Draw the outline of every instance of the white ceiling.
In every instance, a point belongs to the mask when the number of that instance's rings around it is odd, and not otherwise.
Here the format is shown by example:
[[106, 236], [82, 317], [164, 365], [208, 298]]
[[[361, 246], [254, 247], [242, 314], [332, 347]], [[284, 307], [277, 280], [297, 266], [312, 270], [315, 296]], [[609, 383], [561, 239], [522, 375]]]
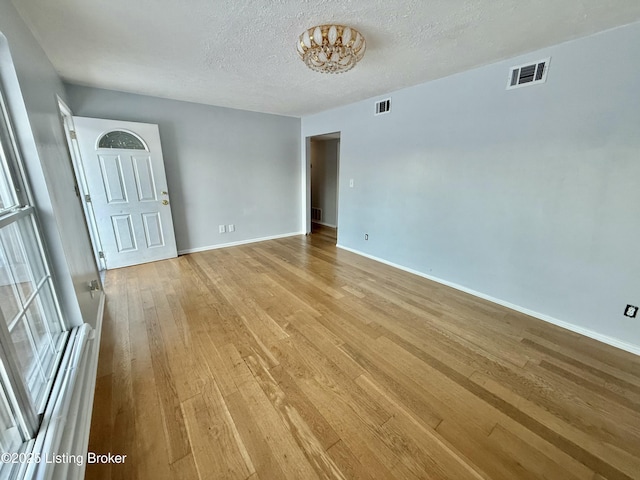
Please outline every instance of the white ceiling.
[[[33, 32], [62, 78], [72, 83], [214, 105], [294, 116], [306, 115], [452, 74], [638, 20], [640, 16], [639, 0], [271, 0], [13, 0], [14, 4]], [[367, 51], [363, 60], [351, 71], [340, 75], [321, 74], [309, 70], [298, 57], [295, 48], [297, 38], [307, 27], [330, 22], [347, 24], [358, 29], [367, 39]]]

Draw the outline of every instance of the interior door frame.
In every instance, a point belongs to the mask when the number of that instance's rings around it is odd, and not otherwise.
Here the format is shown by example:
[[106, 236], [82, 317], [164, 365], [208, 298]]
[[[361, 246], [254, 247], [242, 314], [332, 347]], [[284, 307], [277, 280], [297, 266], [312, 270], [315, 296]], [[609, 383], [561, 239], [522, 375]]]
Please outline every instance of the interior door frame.
[[101, 254], [103, 250], [97, 226], [95, 215], [91, 201], [78, 143], [73, 122], [73, 114], [71, 110], [60, 97], [56, 97], [69, 153], [75, 177], [77, 193], [79, 195], [85, 218], [85, 222], [92, 244], [95, 261], [99, 271], [102, 272], [106, 270], [106, 262], [104, 258]]
[[305, 207], [303, 215], [303, 223], [305, 227], [305, 235], [311, 234], [312, 228], [311, 210], [312, 206], [311, 187], [311, 142], [312, 138], [321, 137], [328, 135], [333, 135], [337, 134], [337, 148], [336, 189], [336, 230], [339, 236], [339, 221], [340, 205], [339, 201], [340, 181], [340, 173], [341, 151], [342, 131], [332, 131], [330, 132], [322, 133], [306, 136], [304, 139], [304, 147], [303, 156], [305, 169], [304, 176], [305, 187], [303, 194]]
[[[338, 231], [339, 223], [339, 213], [340, 183], [340, 178], [341, 144], [341, 131], [340, 136], [337, 140], [337, 146], [336, 144], [337, 149], [336, 154], [336, 232]], [[337, 237], [336, 240], [337, 243]]]
[[305, 235], [311, 235], [311, 208], [312, 204], [311, 199], [311, 136], [305, 137], [303, 156], [305, 164], [304, 163], [303, 179], [305, 187], [303, 190], [304, 206], [303, 211], [303, 223], [305, 231]]

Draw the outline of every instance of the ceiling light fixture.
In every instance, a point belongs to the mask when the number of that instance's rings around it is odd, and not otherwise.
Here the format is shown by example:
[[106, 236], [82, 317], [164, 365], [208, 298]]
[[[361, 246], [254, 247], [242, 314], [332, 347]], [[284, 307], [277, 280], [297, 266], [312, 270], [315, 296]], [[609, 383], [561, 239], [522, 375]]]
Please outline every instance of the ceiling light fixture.
[[324, 73], [341, 73], [350, 70], [364, 55], [366, 46], [364, 37], [356, 30], [347, 26], [335, 25], [321, 25], [310, 28], [300, 35], [297, 47], [298, 53], [307, 66], [313, 70]]

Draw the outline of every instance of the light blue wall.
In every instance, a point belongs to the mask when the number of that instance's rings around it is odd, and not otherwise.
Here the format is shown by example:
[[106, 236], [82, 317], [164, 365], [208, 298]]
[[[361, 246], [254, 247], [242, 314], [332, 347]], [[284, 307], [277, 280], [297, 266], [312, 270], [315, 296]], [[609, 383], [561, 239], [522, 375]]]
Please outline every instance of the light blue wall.
[[[70, 106], [75, 115], [159, 124], [160, 132], [177, 242], [178, 251], [196, 250], [235, 242], [302, 232], [300, 218], [302, 213], [300, 175], [300, 119], [296, 118], [251, 112], [72, 85], [66, 85]], [[236, 232], [220, 234], [217, 227], [221, 224], [235, 224]]]
[[19, 145], [27, 171], [27, 175], [35, 198], [38, 214], [53, 266], [53, 271], [65, 318], [72, 327], [85, 321], [95, 325], [100, 298], [99, 294], [91, 297], [88, 283], [99, 278], [92, 252], [81, 205], [75, 193], [73, 173], [58, 112], [57, 95], [64, 99], [65, 92], [62, 83], [42, 49], [8, 0], [0, 0], [0, 78], [14, 125]]
[[[640, 55], [640, 24], [634, 24], [393, 93], [391, 114], [374, 117], [374, 99], [302, 118], [303, 137], [341, 131], [339, 230], [339, 245], [406, 267], [562, 322], [604, 338], [640, 349], [640, 320], [623, 317], [625, 304], [640, 305]], [[547, 84], [506, 91], [509, 67], [551, 56]], [[354, 179], [354, 188], [349, 188], [349, 179]]]

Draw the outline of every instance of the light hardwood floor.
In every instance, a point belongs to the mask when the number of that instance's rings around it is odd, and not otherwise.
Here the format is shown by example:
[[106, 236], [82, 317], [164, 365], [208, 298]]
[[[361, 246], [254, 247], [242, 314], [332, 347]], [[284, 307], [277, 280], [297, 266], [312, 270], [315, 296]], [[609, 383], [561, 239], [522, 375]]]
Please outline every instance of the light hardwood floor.
[[87, 479], [369, 479], [625, 479], [640, 478], [640, 358], [504, 308], [336, 248], [328, 239], [314, 234], [188, 255], [171, 260], [107, 272], [107, 298], [89, 451], [128, 455], [123, 465], [88, 465]]
[[319, 236], [331, 243], [335, 245], [337, 241], [337, 229], [315, 223], [312, 223], [312, 233], [315, 237]]

